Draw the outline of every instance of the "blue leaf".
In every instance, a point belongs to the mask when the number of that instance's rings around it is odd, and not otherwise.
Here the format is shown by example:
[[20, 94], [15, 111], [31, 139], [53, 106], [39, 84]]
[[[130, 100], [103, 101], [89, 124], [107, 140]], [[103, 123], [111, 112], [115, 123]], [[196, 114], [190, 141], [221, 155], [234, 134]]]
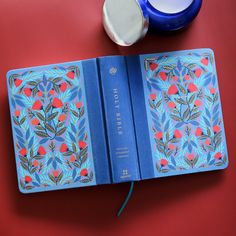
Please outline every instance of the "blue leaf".
[[187, 141], [186, 141], [183, 146], [183, 150], [184, 149], [187, 147], [188, 143]]
[[42, 144], [46, 143], [49, 139], [47, 138], [42, 139], [39, 143]]
[[215, 162], [214, 158], [213, 161], [212, 159], [209, 163], [209, 165], [213, 165]]
[[15, 129], [14, 129], [17, 135], [22, 136], [23, 136], [22, 132], [17, 128], [15, 126]]
[[79, 132], [78, 136], [79, 134], [79, 136], [84, 134], [85, 128], [84, 126]]
[[166, 114], [164, 113], [163, 112], [162, 119], [162, 123], [164, 123], [166, 118]]
[[81, 100], [82, 96], [82, 89], [79, 89], [78, 95], [78, 99]]
[[176, 74], [177, 76], [181, 76], [180, 75], [179, 71], [175, 68], [174, 69], [174, 74]]
[[171, 161], [174, 166], [176, 166], [176, 162], [174, 157], [171, 157]]
[[35, 174], [35, 179], [36, 179], [39, 184], [40, 182], [40, 178], [38, 174], [36, 172]]
[[160, 127], [161, 126], [160, 122], [154, 119], [153, 118], [153, 122], [156, 126]]
[[190, 121], [191, 124], [197, 126], [199, 126], [199, 122], [195, 121]]
[[14, 95], [14, 98], [17, 99], [22, 100], [24, 98], [22, 96], [18, 95]]
[[72, 102], [73, 98], [74, 100], [77, 95], [77, 90], [76, 92], [72, 93], [69, 99], [70, 102], [71, 100]]
[[211, 154], [209, 153], [208, 152], [207, 158], [207, 162], [209, 162], [211, 158]]
[[197, 53], [192, 53], [192, 55], [199, 57], [201, 56]]
[[70, 132], [68, 132], [70, 137], [73, 142], [76, 142], [76, 140], [72, 133]]
[[218, 111], [219, 105], [218, 103], [214, 108], [213, 110], [213, 114], [214, 114]]
[[208, 73], [204, 78], [205, 80], [211, 77], [212, 75], [212, 73]]
[[215, 74], [212, 78], [212, 83], [214, 87], [216, 84], [216, 77]]
[[64, 140], [64, 138], [60, 137], [55, 137], [55, 141], [56, 140], [60, 142], [63, 142]]
[[53, 84], [49, 83], [48, 84], [46, 88], [47, 92], [48, 91], [51, 89], [51, 85]]
[[191, 154], [192, 150], [192, 145], [190, 143], [188, 146], [188, 150]]
[[16, 137], [20, 143], [21, 142], [24, 143], [26, 141], [20, 136], [16, 135]]
[[152, 87], [157, 90], [160, 91], [162, 91], [160, 87], [157, 85], [153, 83], [152, 82]]
[[34, 182], [32, 182], [33, 185], [39, 187], [41, 186], [37, 183], [35, 182]]
[[23, 72], [21, 76], [24, 76], [28, 74], [28, 71], [24, 71], [26, 72]]
[[211, 82], [211, 78], [207, 78], [209, 79], [205, 80], [204, 85], [205, 86], [206, 86]]
[[40, 84], [39, 83], [39, 88], [43, 93], [45, 91], [44, 87]]
[[184, 122], [180, 122], [176, 124], [175, 127], [178, 128], [182, 127], [184, 124]]
[[34, 140], [34, 135], [30, 140], [28, 145], [30, 149], [32, 147]]
[[171, 165], [170, 165], [168, 165], [169, 168], [173, 170], [177, 169], [173, 166]]
[[63, 164], [61, 160], [57, 157], [55, 159], [58, 163]]
[[75, 178], [77, 174], [77, 173], [76, 169], [74, 169], [72, 174], [72, 178], [75, 179]]
[[152, 87], [151, 87], [150, 83], [147, 83], [148, 90], [151, 92], [152, 91]]
[[151, 111], [151, 114], [154, 119], [159, 120], [159, 118], [155, 112]]
[[210, 126], [210, 122], [208, 121], [206, 117], [203, 117], [204, 120], [206, 125], [209, 126]]
[[26, 138], [28, 141], [30, 134], [30, 130], [28, 128], [26, 134]]
[[182, 76], [184, 76], [187, 72], [187, 68], [185, 66], [182, 72]]
[[78, 176], [74, 181], [75, 182], [80, 181], [81, 177], [82, 176]]
[[177, 66], [178, 70], [181, 71], [182, 67], [181, 61], [179, 60], [178, 59]]
[[13, 98], [11, 98], [11, 103], [14, 109], [16, 108], [16, 104]]
[[58, 66], [59, 69], [65, 71], [67, 70], [63, 67], [61, 66], [60, 66]]
[[57, 167], [57, 163], [55, 159], [52, 164], [53, 168], [56, 169]]
[[156, 79], [150, 79], [150, 82], [158, 84], [159, 81]]
[[43, 76], [43, 83], [45, 87], [47, 83], [47, 80], [45, 74]]
[[18, 143], [21, 148], [24, 148], [25, 147], [24, 143], [23, 143], [19, 141]]
[[211, 115], [208, 109], [206, 108], [205, 109], [206, 115], [207, 115], [209, 119], [211, 116]]
[[213, 122], [213, 126], [217, 125], [218, 123], [218, 115], [216, 116], [214, 116]]
[[75, 87], [72, 89], [71, 88], [71, 93], [73, 93], [78, 90], [79, 87], [77, 86]]
[[85, 123], [85, 119], [84, 119], [80, 122], [79, 127], [80, 130], [84, 125]]
[[53, 160], [52, 156], [47, 162], [47, 166], [49, 166], [52, 162]]
[[74, 125], [74, 124], [71, 123], [71, 128], [74, 133], [76, 133], [77, 130], [76, 129]]
[[191, 144], [195, 147], [197, 148], [197, 146], [195, 142], [191, 140]]
[[169, 127], [170, 122], [169, 119], [164, 128], [165, 133], [167, 131]]
[[25, 104], [21, 101], [18, 99], [15, 100], [15, 101], [17, 105], [19, 105], [21, 107], [25, 107]]

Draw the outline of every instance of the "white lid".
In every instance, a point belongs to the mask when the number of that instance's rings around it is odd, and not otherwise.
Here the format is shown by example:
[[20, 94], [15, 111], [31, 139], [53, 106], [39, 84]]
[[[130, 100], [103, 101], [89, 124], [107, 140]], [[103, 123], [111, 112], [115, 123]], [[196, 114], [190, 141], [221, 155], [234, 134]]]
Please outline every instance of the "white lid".
[[141, 3], [137, 0], [106, 0], [103, 7], [103, 24], [106, 31], [110, 38], [117, 44], [123, 46], [129, 46], [133, 44], [146, 35], [148, 29], [149, 21], [148, 16], [143, 12], [145, 5]]

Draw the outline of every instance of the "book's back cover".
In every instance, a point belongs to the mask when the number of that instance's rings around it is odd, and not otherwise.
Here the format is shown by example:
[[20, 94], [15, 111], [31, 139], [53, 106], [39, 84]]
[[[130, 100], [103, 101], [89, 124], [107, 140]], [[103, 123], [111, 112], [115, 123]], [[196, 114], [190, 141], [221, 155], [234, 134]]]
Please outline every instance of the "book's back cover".
[[142, 179], [160, 177], [220, 169], [226, 168], [228, 164], [228, 160], [226, 142], [220, 98], [213, 51], [209, 49], [198, 49], [192, 50], [153, 54], [128, 57], [128, 64], [135, 124], [138, 150]]

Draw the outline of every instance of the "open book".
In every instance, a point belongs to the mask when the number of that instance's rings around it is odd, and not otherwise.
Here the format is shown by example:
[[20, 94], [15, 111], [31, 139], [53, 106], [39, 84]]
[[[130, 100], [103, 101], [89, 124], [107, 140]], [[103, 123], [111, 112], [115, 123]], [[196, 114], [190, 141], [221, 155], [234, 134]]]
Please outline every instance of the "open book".
[[10, 108], [19, 188], [21, 192], [26, 193], [43, 191], [140, 180], [213, 170], [223, 169], [228, 165], [227, 151], [220, 99], [213, 52], [209, 49], [191, 50], [147, 55], [129, 56], [111, 56], [94, 59], [30, 68], [9, 71], [7, 75]]

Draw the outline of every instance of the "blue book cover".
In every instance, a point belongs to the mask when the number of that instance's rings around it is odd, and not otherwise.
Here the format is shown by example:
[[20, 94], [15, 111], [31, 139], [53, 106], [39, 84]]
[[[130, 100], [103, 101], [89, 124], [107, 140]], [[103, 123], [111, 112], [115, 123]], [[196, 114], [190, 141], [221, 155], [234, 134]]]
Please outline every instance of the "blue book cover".
[[213, 52], [209, 49], [198, 49], [184, 51], [133, 56], [115, 56], [37, 67], [13, 70], [9, 71], [7, 75], [7, 80], [18, 182], [20, 191], [26, 193], [131, 181], [136, 181], [167, 176], [222, 169], [228, 166], [228, 158], [220, 98]]

